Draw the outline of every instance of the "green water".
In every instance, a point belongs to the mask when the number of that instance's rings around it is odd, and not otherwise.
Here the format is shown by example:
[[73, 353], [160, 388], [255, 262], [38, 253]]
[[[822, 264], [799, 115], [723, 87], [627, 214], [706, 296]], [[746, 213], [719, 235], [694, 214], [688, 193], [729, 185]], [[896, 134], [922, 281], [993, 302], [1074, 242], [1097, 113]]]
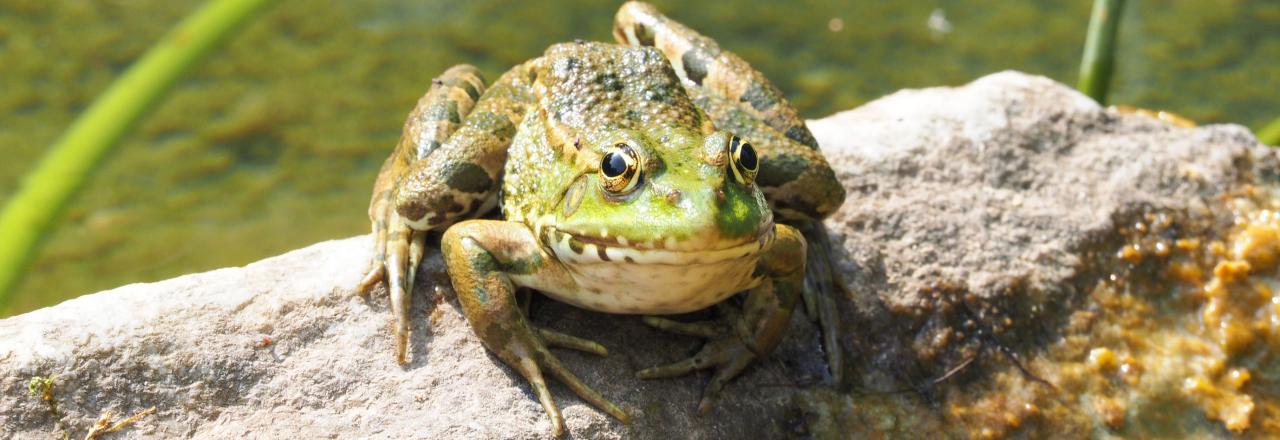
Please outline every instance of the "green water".
[[[0, 309], [0, 316], [27, 311], [96, 290], [230, 265], [238, 265], [322, 240], [367, 232], [366, 203], [377, 168], [396, 140], [402, 119], [435, 75], [454, 63], [475, 63], [493, 79], [506, 67], [536, 55], [551, 43], [575, 38], [607, 40], [616, 3], [575, 0], [540, 2], [377, 0], [321, 3], [285, 0], [182, 82], [170, 99], [139, 127], [75, 202], [11, 304]], [[903, 88], [961, 84], [994, 70], [1019, 69], [1074, 84], [1090, 1], [960, 0], [883, 2], [654, 2], [669, 15], [709, 35], [765, 72], [808, 117], [821, 117]], [[13, 192], [21, 176], [74, 117], [154, 40], [198, 2], [146, 0], [90, 1], [0, 0], [0, 153], [0, 200]], [[1175, 111], [1202, 122], [1237, 122], [1257, 129], [1280, 112], [1280, 1], [1131, 0], [1123, 21], [1113, 101]]]

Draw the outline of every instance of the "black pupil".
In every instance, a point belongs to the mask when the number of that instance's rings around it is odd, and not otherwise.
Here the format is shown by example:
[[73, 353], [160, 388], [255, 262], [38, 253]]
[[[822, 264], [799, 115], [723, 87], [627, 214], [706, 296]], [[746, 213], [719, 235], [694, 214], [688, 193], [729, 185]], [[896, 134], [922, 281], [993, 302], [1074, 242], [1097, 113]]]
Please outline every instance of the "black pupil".
[[757, 164], [758, 159], [754, 150], [750, 144], [745, 143], [741, 145], [739, 155], [739, 162], [744, 169], [753, 170], [757, 167], [758, 163]]
[[601, 164], [601, 171], [608, 177], [618, 177], [625, 173], [626, 169], [626, 162], [621, 154], [610, 152], [603, 157]]

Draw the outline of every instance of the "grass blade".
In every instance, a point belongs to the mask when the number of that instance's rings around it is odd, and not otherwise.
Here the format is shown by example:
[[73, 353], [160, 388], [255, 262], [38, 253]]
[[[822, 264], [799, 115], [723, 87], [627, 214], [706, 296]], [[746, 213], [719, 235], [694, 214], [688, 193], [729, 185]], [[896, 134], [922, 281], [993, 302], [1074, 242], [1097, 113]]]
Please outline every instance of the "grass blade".
[[158, 103], [184, 73], [216, 48], [243, 24], [276, 0], [210, 0], [165, 35], [104, 92], [61, 136], [49, 149], [38, 165], [24, 177], [15, 194], [11, 196], [0, 214], [0, 285], [0, 308], [6, 305], [12, 292], [37, 254], [38, 248], [60, 216], [66, 205], [119, 142], [144, 115]]
[[1106, 105], [1108, 93], [1114, 66], [1114, 51], [1119, 23], [1125, 0], [1095, 0], [1088, 29], [1080, 70], [1078, 89], [1101, 104]]

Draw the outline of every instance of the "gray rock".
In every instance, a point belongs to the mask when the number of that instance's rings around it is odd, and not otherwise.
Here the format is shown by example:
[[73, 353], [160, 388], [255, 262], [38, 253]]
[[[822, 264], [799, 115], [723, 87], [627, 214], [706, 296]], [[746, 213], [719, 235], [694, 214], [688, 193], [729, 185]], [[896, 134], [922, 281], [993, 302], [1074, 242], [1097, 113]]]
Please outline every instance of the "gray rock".
[[[1034, 346], [1071, 306], [1082, 285], [1097, 276], [1091, 254], [1117, 242], [1117, 227], [1150, 210], [1203, 211], [1211, 199], [1246, 183], [1275, 181], [1277, 157], [1241, 127], [1224, 125], [1183, 130], [1145, 117], [1117, 114], [1046, 78], [1000, 72], [963, 87], [904, 91], [810, 124], [850, 193], [844, 207], [827, 221], [846, 293], [843, 340], [858, 385], [881, 389], [933, 375], [975, 346], [968, 338], [947, 337], [976, 325], [1013, 347]], [[370, 256], [368, 236], [322, 243], [253, 264], [96, 293], [0, 322], [0, 435], [24, 438], [61, 437], [59, 424], [79, 438], [105, 409], [128, 414], [155, 405], [159, 412], [121, 434], [119, 438], [227, 437], [546, 438], [550, 424], [525, 382], [479, 345], [451, 298], [438, 253], [431, 253], [420, 272], [414, 311], [413, 360], [403, 368], [394, 362], [386, 292], [378, 289], [367, 302], [351, 294]], [[806, 389], [822, 382], [825, 367], [813, 325], [799, 316], [779, 351], [731, 383], [711, 414], [699, 417], [693, 412], [706, 375], [643, 382], [632, 375], [639, 368], [676, 360], [697, 350], [700, 340], [654, 332], [632, 317], [593, 314], [542, 299], [533, 304], [534, 321], [569, 333], [595, 338], [612, 350], [607, 359], [560, 351], [563, 361], [604, 395], [628, 408], [635, 420], [629, 427], [606, 417], [558, 385], [551, 386], [574, 438], [773, 438], [802, 434], [810, 422], [801, 408]], [[48, 403], [27, 394], [27, 383], [34, 376], [53, 376], [59, 417], [52, 416]]]
[[[1119, 227], [1131, 225], [1148, 212], [1168, 212], [1199, 218], [1213, 217], [1208, 208], [1222, 195], [1247, 184], [1276, 185], [1277, 152], [1261, 145], [1245, 127], [1227, 124], [1184, 129], [1152, 118], [1106, 110], [1084, 95], [1046, 78], [1005, 71], [985, 77], [963, 87], [904, 90], [854, 109], [809, 123], [849, 193], [843, 207], [825, 222], [832, 236], [849, 301], [845, 301], [843, 343], [859, 361], [846, 377], [863, 378], [862, 386], [880, 390], [901, 389], [900, 380], [914, 383], [937, 376], [992, 341], [1008, 347], [1026, 346], [1052, 336], [1074, 300], [1108, 270], [1098, 254], [1114, 252], [1123, 243]], [[879, 379], [887, 371], [899, 380]]]

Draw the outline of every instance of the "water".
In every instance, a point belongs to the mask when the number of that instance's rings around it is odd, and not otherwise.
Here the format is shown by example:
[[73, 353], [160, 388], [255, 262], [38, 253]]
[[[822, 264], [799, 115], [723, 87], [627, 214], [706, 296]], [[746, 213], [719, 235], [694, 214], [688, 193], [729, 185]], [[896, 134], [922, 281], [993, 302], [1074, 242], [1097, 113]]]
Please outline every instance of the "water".
[[[0, 316], [27, 311], [100, 289], [248, 262], [322, 240], [367, 232], [366, 207], [374, 175], [396, 140], [404, 116], [435, 75], [454, 63], [475, 63], [492, 79], [508, 66], [539, 54], [548, 44], [578, 38], [607, 41], [616, 4], [582, 0], [540, 2], [373, 0], [317, 4], [295, 0], [282, 2], [189, 76], [151, 117], [142, 123], [75, 201], [16, 296]], [[904, 88], [962, 84], [991, 71], [1020, 69], [1073, 84], [1090, 6], [1088, 1], [959, 0], [896, 2], [656, 2], [662, 11], [714, 38], [764, 71], [808, 117], [820, 117]], [[83, 1], [0, 0], [0, 176], [0, 197], [6, 198], [60, 131], [144, 49], [199, 2], [146, 0]], [[1280, 1], [1131, 0], [1123, 20], [1114, 101], [1174, 111], [1202, 122], [1236, 122], [1258, 128], [1280, 112]]]

